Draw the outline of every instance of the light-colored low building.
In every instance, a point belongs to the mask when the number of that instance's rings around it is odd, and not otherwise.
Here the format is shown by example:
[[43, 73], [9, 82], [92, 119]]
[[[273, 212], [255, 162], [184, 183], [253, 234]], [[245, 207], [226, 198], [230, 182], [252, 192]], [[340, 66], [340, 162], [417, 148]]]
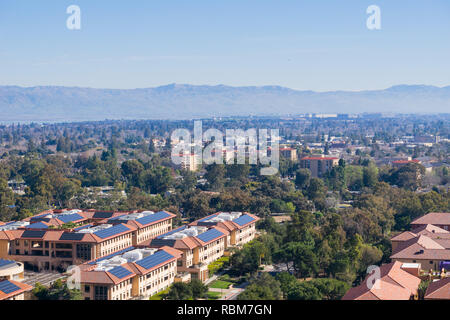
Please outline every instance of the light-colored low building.
[[[43, 213], [25, 221], [13, 222], [0, 226], [0, 258], [23, 262], [26, 268], [31, 268], [39, 270], [64, 270], [71, 265], [78, 265], [91, 260], [105, 256], [165, 233], [172, 229], [172, 222], [175, 215], [166, 211], [156, 212], [149, 211], [128, 213], [124, 212], [119, 213], [87, 211], [86, 212], [72, 211], [61, 213], [52, 211]], [[65, 230], [62, 225], [70, 222], [76, 226]]]
[[174, 248], [182, 252], [181, 257], [177, 264], [177, 268], [178, 272], [189, 272], [192, 278], [204, 281], [209, 278], [208, 269], [208, 265], [223, 256], [228, 244], [228, 238], [229, 232], [219, 227], [191, 226], [184, 226], [152, 240], [146, 245], [155, 248], [163, 247], [165, 246]]
[[24, 267], [23, 263], [18, 262], [10, 260], [0, 259], [0, 280], [9, 280], [22, 281], [24, 278]]
[[158, 249], [152, 249], [148, 248], [142, 249], [132, 247], [124, 252], [120, 252], [105, 259], [98, 259], [80, 266], [80, 288], [85, 300], [121, 300], [146, 299], [168, 288], [174, 281], [177, 274], [177, 266], [176, 262], [182, 253], [172, 248], [165, 247]]
[[229, 235], [227, 240], [228, 246], [241, 246], [253, 240], [256, 235], [256, 222], [260, 219], [256, 216], [246, 212], [219, 212], [193, 222], [189, 225], [204, 226], [211, 227], [216, 226], [228, 231]]
[[392, 254], [390, 258], [394, 261], [398, 261], [406, 263], [420, 263], [424, 271], [440, 271], [443, 263], [450, 261], [450, 232], [432, 225], [422, 225], [410, 231], [404, 232], [396, 236], [391, 239], [392, 245]]

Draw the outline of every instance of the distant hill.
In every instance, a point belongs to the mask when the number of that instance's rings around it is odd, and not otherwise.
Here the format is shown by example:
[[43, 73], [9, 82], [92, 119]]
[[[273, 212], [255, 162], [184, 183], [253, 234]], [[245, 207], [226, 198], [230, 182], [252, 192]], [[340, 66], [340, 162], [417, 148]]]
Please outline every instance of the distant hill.
[[299, 91], [277, 86], [247, 87], [232, 87], [223, 85], [213, 86], [200, 86], [172, 84], [154, 88], [125, 90], [70, 87], [36, 87], [0, 86], [0, 121], [77, 121], [115, 119], [186, 119], [217, 116], [276, 115], [307, 113], [352, 113], [375, 112], [406, 113], [450, 113], [450, 86], [440, 88], [432, 86], [418, 85], [401, 85], [382, 90], [351, 92], [344, 91], [328, 92]]

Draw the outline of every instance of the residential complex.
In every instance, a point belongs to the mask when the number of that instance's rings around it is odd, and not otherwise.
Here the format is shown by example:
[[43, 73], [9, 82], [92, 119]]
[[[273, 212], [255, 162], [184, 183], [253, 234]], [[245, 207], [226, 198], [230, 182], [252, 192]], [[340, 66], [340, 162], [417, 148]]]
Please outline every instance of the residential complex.
[[[87, 261], [98, 258], [137, 244], [148, 239], [164, 233], [170, 231], [172, 227], [172, 221], [175, 215], [167, 212], [161, 212], [155, 213], [150, 211], [126, 213], [98, 212], [81, 212], [81, 210], [69, 210], [58, 212], [45, 212], [26, 221], [13, 222], [0, 226], [0, 258], [6, 258], [25, 263], [26, 267], [42, 270], [65, 270], [68, 266], [81, 264]], [[71, 223], [75, 225], [68, 229], [60, 228], [66, 223]]]
[[139, 298], [147, 298], [159, 292], [168, 288], [174, 281], [177, 271], [177, 259], [180, 258], [181, 252], [171, 248], [164, 247], [160, 249], [139, 249], [131, 247], [107, 257], [89, 262], [80, 266], [80, 288], [85, 300], [127, 300]]
[[228, 253], [227, 248], [234, 246], [241, 246], [255, 238], [256, 233], [255, 225], [259, 218], [249, 213], [232, 212], [228, 213], [224, 212], [217, 213], [172, 230], [173, 214], [165, 211], [155, 212], [150, 211], [114, 212], [71, 210], [57, 210], [45, 212], [21, 221], [7, 223], [0, 226], [0, 279], [22, 279], [24, 267], [36, 270], [55, 270], [61, 272], [68, 270], [78, 270], [80, 289], [86, 300], [115, 300], [144, 299], [168, 288], [175, 281], [188, 281], [193, 278], [204, 281], [209, 278], [208, 265]]
[[339, 158], [335, 157], [326, 157], [322, 155], [318, 155], [320, 156], [305, 157], [300, 160], [300, 167], [305, 168], [310, 170], [313, 177], [321, 177], [325, 173], [330, 170], [335, 166], [337, 166], [339, 162]]
[[448, 228], [450, 213], [430, 213], [410, 223], [413, 230], [404, 232], [396, 236], [391, 239], [392, 245], [392, 252], [391, 259], [397, 261], [415, 263], [420, 263], [423, 270], [439, 271], [443, 268], [449, 269], [450, 263], [450, 232], [443, 228]]
[[362, 284], [349, 290], [343, 298], [345, 300], [401, 300], [418, 299], [417, 290], [421, 281], [431, 281], [423, 298], [429, 300], [450, 299], [450, 253], [450, 233], [448, 229], [450, 222], [450, 213], [430, 213], [415, 220], [411, 224], [412, 231], [406, 231], [391, 238], [392, 248], [391, 263], [380, 266], [380, 278], [376, 281], [376, 274], [370, 274]]

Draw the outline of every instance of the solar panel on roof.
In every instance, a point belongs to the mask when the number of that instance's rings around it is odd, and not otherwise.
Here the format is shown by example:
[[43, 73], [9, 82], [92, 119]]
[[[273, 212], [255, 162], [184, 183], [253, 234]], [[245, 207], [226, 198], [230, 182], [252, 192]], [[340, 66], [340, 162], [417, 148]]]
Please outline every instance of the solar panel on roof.
[[154, 247], [158, 247], [167, 246], [172, 247], [175, 245], [176, 241], [175, 239], [168, 239], [156, 238], [151, 240], [151, 246]]
[[10, 260], [8, 260], [0, 259], [0, 268], [7, 265], [11, 264], [15, 264], [15, 262]]
[[109, 218], [115, 213], [111, 212], [107, 212], [99, 211], [100, 212], [95, 212], [93, 216], [93, 218], [104, 219]]
[[232, 221], [241, 226], [245, 225], [255, 220], [254, 218], [248, 215], [243, 215], [238, 218]]
[[130, 230], [129, 228], [122, 224], [120, 224], [115, 226], [114, 226], [107, 229], [101, 230], [94, 233], [94, 235], [95, 235], [103, 239], [108, 238], [113, 236]]
[[50, 214], [48, 213], [44, 213], [46, 214], [42, 214], [35, 216], [33, 216], [30, 220], [30, 221], [43, 219], [44, 218], [48, 215]]
[[21, 237], [24, 238], [41, 238], [45, 235], [46, 231], [27, 230], [25, 230], [22, 235]]
[[136, 218], [136, 222], [141, 223], [139, 224], [145, 225], [161, 220], [166, 218], [170, 216], [168, 213], [162, 211], [137, 219]]
[[203, 241], [204, 242], [208, 242], [213, 240], [225, 234], [215, 229], [211, 229], [197, 236], [197, 238]]
[[13, 283], [7, 280], [0, 282], [0, 291], [2, 291], [6, 294], [9, 294], [14, 292], [20, 290], [20, 287], [19, 287]]
[[131, 272], [125, 268], [121, 266], [118, 266], [108, 271], [110, 273], [117, 277], [117, 278], [122, 279], [131, 274]]
[[104, 257], [100, 258], [88, 263], [88, 264], [93, 265], [94, 265], [101, 261], [109, 259], [115, 256], [120, 255], [127, 252], [135, 249], [134, 247], [131, 247], [124, 249], [109, 255]]
[[83, 238], [85, 234], [81, 233], [73, 233], [67, 232], [62, 234], [59, 240], [66, 241], [81, 241]]
[[29, 224], [31, 225], [26, 226], [26, 228], [31, 229], [47, 229], [48, 227], [47, 225], [41, 222], [36, 222], [38, 223]]
[[175, 257], [171, 255], [164, 251], [158, 251], [158, 252], [143, 259], [135, 262], [137, 264], [147, 270], [159, 265], [170, 260], [174, 258]]
[[60, 220], [64, 223], [69, 223], [75, 221], [81, 220], [85, 218], [78, 214], [69, 214], [67, 215], [61, 215], [57, 217]]

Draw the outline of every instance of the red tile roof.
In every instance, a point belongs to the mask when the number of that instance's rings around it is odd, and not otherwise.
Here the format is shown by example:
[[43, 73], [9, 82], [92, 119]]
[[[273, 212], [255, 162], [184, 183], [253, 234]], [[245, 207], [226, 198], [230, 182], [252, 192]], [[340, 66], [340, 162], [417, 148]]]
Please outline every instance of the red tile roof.
[[447, 278], [437, 281], [430, 283], [427, 289], [426, 293], [424, 297], [425, 300], [450, 300], [450, 277], [447, 277]]
[[444, 212], [433, 212], [425, 215], [421, 217], [416, 219], [412, 222], [411, 223], [412, 226], [417, 225], [425, 225], [429, 224], [436, 225], [449, 225], [450, 227], [450, 213]]
[[[20, 288], [19, 289], [19, 290], [9, 293], [5, 293], [2, 291], [0, 291], [0, 300], [5, 300], [7, 299], [31, 290], [33, 289], [33, 287], [27, 284], [11, 280], [2, 280], [4, 281], [8, 281], [13, 284]], [[1, 283], [3, 281], [1, 280], [0, 280]]]
[[392, 162], [395, 164], [401, 164], [416, 163], [420, 163], [420, 161], [418, 160], [397, 160]]
[[369, 288], [368, 280], [372, 280], [373, 275], [368, 275], [362, 284], [356, 287], [351, 288], [344, 296], [341, 300], [408, 300], [416, 294], [419, 285], [421, 281], [421, 279], [401, 269], [402, 263], [400, 262], [395, 262], [380, 266], [380, 279], [376, 280], [374, 284]]

